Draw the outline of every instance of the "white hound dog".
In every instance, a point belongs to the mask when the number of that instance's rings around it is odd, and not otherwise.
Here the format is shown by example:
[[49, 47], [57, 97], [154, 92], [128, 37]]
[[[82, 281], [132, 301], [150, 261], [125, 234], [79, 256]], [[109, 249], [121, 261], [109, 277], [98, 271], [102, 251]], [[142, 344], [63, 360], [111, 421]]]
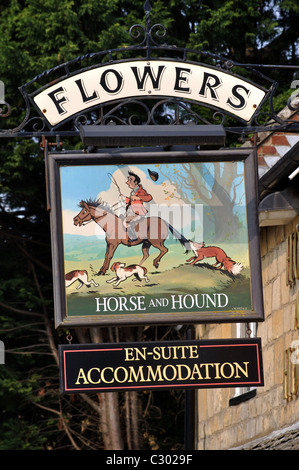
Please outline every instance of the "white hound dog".
[[110, 283], [114, 281], [116, 281], [113, 286], [118, 286], [120, 282], [124, 281], [129, 277], [133, 275], [134, 275], [134, 277], [140, 281], [144, 278], [146, 282], [150, 282], [146, 275], [147, 274], [147, 270], [146, 268], [139, 265], [132, 265], [125, 267], [125, 263], [115, 262], [111, 267], [112, 271], [116, 272], [116, 277], [113, 278], [105, 282]]
[[73, 270], [65, 275], [65, 281], [66, 287], [68, 287], [72, 284], [77, 281], [79, 282], [77, 289], [79, 289], [84, 285], [88, 286], [89, 288], [92, 284], [96, 287], [100, 286], [91, 279], [89, 282], [88, 278], [88, 274], [86, 270]]

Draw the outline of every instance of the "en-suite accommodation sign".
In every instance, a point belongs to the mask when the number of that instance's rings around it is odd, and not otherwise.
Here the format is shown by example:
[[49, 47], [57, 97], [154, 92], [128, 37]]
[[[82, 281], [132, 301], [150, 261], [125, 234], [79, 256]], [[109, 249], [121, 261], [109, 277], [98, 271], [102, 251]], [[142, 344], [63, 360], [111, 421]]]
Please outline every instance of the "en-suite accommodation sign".
[[175, 388], [214, 388], [218, 387], [263, 386], [263, 374], [261, 344], [260, 338], [253, 339], [182, 341], [135, 343], [89, 344], [59, 345], [60, 369], [60, 388], [62, 393], [75, 393], [141, 390], [151, 389], [156, 390]]

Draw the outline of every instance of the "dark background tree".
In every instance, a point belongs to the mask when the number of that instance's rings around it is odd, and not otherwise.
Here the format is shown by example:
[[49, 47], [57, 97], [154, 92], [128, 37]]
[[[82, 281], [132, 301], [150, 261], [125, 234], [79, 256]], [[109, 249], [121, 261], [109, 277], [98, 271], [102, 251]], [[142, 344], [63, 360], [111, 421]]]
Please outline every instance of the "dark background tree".
[[[175, 449], [183, 447], [183, 424], [184, 392], [151, 392], [63, 396], [59, 394], [57, 344], [66, 342], [66, 332], [54, 330], [49, 215], [47, 211], [43, 152], [37, 139], [0, 139], [0, 256], [1, 262], [0, 285], [0, 338], [6, 346], [6, 365], [0, 365], [0, 449], [106, 449], [129, 448]], [[0, 7], [0, 79], [5, 85], [5, 100], [13, 106], [9, 118], [0, 117], [0, 128], [12, 129], [19, 125], [25, 114], [23, 99], [17, 88], [43, 71], [83, 54], [133, 44], [127, 30], [135, 23], [145, 24], [143, 2], [114, 0], [3, 0]], [[152, 0], [151, 23], [162, 23], [167, 29], [166, 43], [180, 46], [207, 50], [241, 62], [277, 64], [298, 63], [298, 24], [299, 6], [296, 1], [281, 0], [271, 1], [250, 0], [218, 1], [172, 0], [166, 3]], [[74, 342], [179, 339], [184, 337], [186, 328], [178, 329], [166, 326], [145, 328], [78, 329], [71, 332]], [[292, 73], [273, 72], [286, 90], [290, 87]], [[81, 143], [65, 141], [63, 146], [70, 148]]]

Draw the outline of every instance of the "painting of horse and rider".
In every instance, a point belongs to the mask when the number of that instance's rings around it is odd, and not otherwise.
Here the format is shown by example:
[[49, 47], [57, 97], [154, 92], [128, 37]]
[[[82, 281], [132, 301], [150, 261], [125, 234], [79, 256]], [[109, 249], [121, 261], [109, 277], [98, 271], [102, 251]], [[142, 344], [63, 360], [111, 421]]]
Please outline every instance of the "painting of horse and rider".
[[232, 317], [236, 312], [251, 310], [250, 264], [249, 259], [244, 164], [241, 160], [220, 162], [196, 162], [141, 164], [126, 164], [64, 165], [60, 169], [61, 200], [65, 287], [68, 315], [72, 316], [81, 315], [82, 309], [89, 315], [147, 314], [156, 315], [163, 313], [172, 316], [186, 312], [198, 314], [209, 311], [231, 312]]

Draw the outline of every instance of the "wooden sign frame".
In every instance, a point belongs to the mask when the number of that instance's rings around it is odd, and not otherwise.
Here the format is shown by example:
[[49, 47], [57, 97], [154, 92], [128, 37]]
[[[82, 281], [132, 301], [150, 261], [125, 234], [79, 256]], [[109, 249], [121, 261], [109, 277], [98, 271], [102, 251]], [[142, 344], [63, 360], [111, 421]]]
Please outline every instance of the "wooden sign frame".
[[[257, 183], [255, 155], [253, 151], [239, 150], [177, 152], [143, 151], [144, 150], [87, 154], [83, 152], [50, 152], [47, 159], [49, 200], [51, 209], [51, 228], [55, 313], [55, 327], [109, 325], [174, 324], [264, 321], [257, 202]], [[82, 231], [99, 226], [94, 220], [87, 226], [79, 220], [87, 204], [92, 205], [98, 221], [102, 216], [95, 204], [99, 196], [109, 211], [121, 201], [128, 208], [132, 188], [128, 187], [129, 171], [142, 178], [139, 184], [144, 191], [137, 215], [139, 222], [151, 215], [153, 201], [163, 201], [158, 210], [166, 209], [170, 229], [164, 242], [166, 249], [163, 254], [153, 241], [131, 242], [125, 246], [121, 242], [110, 257], [107, 237], [102, 228], [90, 238]], [[188, 212], [188, 233], [180, 226], [185, 208]], [[167, 212], [172, 205], [178, 207], [179, 215]], [[116, 271], [115, 262], [122, 264], [122, 274]], [[229, 200], [234, 205], [234, 211], [228, 209]], [[140, 261], [143, 253], [143, 264], [136, 263], [137, 255]], [[145, 200], [144, 193], [152, 197], [151, 201]], [[117, 230], [123, 230], [123, 223], [119, 222]], [[137, 223], [134, 230], [142, 234]], [[150, 258], [145, 254], [151, 246]], [[90, 180], [97, 181], [94, 187]]]

